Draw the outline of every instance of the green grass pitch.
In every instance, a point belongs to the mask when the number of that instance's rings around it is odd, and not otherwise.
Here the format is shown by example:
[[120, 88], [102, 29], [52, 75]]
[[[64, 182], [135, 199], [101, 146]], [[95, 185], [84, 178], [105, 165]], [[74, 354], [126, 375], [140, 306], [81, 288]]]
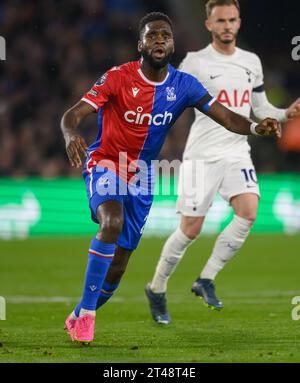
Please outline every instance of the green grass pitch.
[[152, 321], [143, 289], [151, 277], [164, 240], [144, 238], [132, 258], [119, 290], [111, 301], [98, 311], [94, 343], [87, 348], [71, 343], [63, 330], [64, 320], [76, 303], [82, 289], [89, 238], [32, 239], [24, 241], [0, 242], [0, 295], [7, 299], [7, 320], [0, 322], [0, 362], [300, 362], [300, 321], [292, 320], [292, 298], [300, 294], [300, 236], [289, 237], [282, 235], [252, 235], [240, 252], [217, 278], [217, 292], [226, 307], [221, 313], [204, 308], [203, 302], [190, 293], [191, 285], [204, 264], [213, 244], [214, 238], [201, 237], [188, 251], [169, 283], [168, 306], [174, 323], [167, 327], [161, 327]]

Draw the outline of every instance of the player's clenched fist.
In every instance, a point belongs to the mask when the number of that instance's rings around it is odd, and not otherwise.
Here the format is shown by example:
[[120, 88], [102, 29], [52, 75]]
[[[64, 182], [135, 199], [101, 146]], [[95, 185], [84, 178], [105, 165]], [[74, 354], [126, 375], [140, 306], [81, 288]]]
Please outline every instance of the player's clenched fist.
[[82, 164], [81, 157], [86, 158], [86, 152], [88, 148], [86, 143], [84, 139], [79, 135], [73, 135], [65, 137], [66, 141], [66, 149], [69, 160], [72, 166], [77, 168], [81, 166]]
[[266, 118], [258, 124], [255, 128], [256, 133], [261, 136], [275, 136], [279, 138], [281, 138], [281, 126], [280, 122], [274, 119], [270, 118]]

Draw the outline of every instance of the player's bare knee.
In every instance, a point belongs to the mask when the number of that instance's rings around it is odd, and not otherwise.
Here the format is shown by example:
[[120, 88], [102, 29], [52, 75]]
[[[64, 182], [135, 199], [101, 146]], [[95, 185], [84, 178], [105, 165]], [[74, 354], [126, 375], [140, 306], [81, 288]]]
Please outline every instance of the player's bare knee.
[[236, 213], [238, 216], [254, 224], [255, 220], [256, 220], [257, 214], [256, 210], [243, 210], [241, 211]]
[[257, 216], [258, 204], [259, 200], [258, 196], [253, 194], [249, 195], [245, 194], [247, 195], [242, 195], [234, 197], [231, 201], [231, 204], [233, 208], [236, 215], [248, 221], [252, 222], [252, 225], [255, 221]]
[[189, 224], [181, 225], [181, 230], [185, 236], [189, 238], [190, 239], [195, 239], [197, 238], [199, 234], [201, 229], [201, 225], [199, 226], [200, 225], [196, 223], [194, 224]]
[[108, 216], [103, 225], [105, 229], [119, 236], [122, 230], [123, 225], [123, 221], [122, 217], [118, 216]]
[[194, 226], [190, 225], [191, 226], [186, 226], [183, 228], [181, 228], [183, 233], [185, 234], [185, 236], [192, 240], [196, 239], [198, 236], [200, 232], [200, 228], [198, 226]]
[[112, 242], [116, 242], [118, 238], [121, 233], [123, 225], [123, 218], [119, 216], [114, 216], [110, 215], [112, 216], [106, 216], [101, 223], [101, 227], [99, 233], [102, 238], [102, 240], [108, 239]]
[[181, 222], [180, 228], [184, 235], [190, 239], [193, 240], [197, 238], [201, 230], [202, 225], [203, 221], [198, 219], [195, 220], [190, 218], [184, 217]]
[[246, 214], [245, 219], [246, 219], [254, 224], [255, 221], [257, 216], [256, 212], [254, 213], [252, 213]]

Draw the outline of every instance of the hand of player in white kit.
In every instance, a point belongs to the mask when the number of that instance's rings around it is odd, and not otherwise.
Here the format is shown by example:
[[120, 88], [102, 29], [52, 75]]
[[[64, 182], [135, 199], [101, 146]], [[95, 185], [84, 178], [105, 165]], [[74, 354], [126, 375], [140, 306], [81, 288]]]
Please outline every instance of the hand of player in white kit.
[[255, 131], [261, 136], [275, 136], [279, 138], [281, 138], [281, 134], [282, 130], [281, 127], [281, 123], [275, 119], [269, 118], [267, 118], [263, 120], [256, 126]]
[[292, 103], [286, 111], [286, 116], [288, 120], [292, 119], [297, 116], [300, 115], [300, 96], [296, 101]]

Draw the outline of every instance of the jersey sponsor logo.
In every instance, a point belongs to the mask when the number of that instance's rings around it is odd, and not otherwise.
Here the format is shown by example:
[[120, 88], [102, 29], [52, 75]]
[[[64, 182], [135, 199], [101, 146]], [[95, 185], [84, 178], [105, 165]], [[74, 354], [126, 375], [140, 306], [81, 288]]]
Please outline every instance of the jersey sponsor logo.
[[221, 90], [217, 98], [217, 101], [223, 104], [224, 104], [228, 107], [242, 107], [245, 105], [251, 105], [250, 100], [250, 94], [249, 90], [245, 90], [244, 92], [240, 92], [236, 89], [232, 91], [234, 92], [227, 92], [227, 90]]
[[140, 106], [138, 106], [136, 111], [130, 110], [124, 113], [124, 117], [127, 122], [136, 124], [137, 125], [149, 125], [154, 124], [152, 125], [158, 126], [167, 124], [171, 123], [173, 116], [173, 114], [167, 111], [164, 112], [164, 114], [160, 113], [153, 115], [149, 113], [142, 113], [144, 109]]
[[223, 75], [221, 74], [217, 75], [210, 75], [210, 79], [212, 80], [217, 78]]
[[167, 96], [167, 101], [175, 101], [176, 99], [175, 88], [173, 87], [168, 87], [166, 88]]
[[132, 88], [132, 92], [134, 97], [136, 97], [136, 96], [140, 90], [141, 89], [139, 89], [135, 87], [136, 88]]

